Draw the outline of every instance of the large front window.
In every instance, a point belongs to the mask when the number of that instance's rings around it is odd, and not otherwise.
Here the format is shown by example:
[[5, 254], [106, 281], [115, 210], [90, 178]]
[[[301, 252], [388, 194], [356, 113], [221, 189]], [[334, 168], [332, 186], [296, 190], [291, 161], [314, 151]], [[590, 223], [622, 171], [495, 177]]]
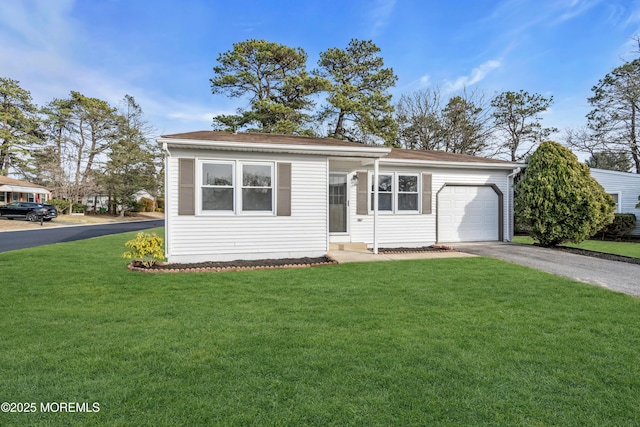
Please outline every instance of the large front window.
[[272, 163], [264, 163], [229, 161], [202, 161], [200, 170], [201, 176], [201, 190], [200, 212], [205, 213], [212, 213], [273, 212], [273, 199], [274, 167]]

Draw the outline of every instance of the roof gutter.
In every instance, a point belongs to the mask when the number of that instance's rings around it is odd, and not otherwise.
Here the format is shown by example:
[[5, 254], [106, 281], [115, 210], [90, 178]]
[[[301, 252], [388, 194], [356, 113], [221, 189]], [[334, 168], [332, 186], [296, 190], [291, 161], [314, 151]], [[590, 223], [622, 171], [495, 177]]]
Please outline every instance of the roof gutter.
[[511, 170], [515, 168], [525, 166], [520, 164], [510, 163], [477, 162], [444, 161], [412, 159], [390, 159], [386, 158], [382, 159], [382, 163], [387, 164], [402, 165], [406, 165], [408, 166], [418, 164], [437, 167], [458, 168], [479, 168], [488, 169]]
[[259, 152], [320, 155], [343, 157], [349, 157], [380, 158], [385, 156], [392, 151], [387, 147], [376, 147], [366, 146], [358, 147], [319, 145], [275, 144], [265, 143], [244, 143], [221, 141], [210, 141], [183, 139], [161, 138], [156, 141], [163, 144], [163, 148], [170, 146], [177, 148], [208, 149], [213, 149], [229, 151]]

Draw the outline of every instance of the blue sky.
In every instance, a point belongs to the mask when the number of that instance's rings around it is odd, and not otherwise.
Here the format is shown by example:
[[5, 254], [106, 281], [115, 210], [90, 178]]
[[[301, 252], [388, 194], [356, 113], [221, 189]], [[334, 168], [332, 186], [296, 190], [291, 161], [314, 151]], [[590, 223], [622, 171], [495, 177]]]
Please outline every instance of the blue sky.
[[209, 80], [218, 55], [232, 48], [233, 43], [249, 39], [262, 39], [304, 49], [308, 55], [308, 70], [316, 66], [320, 52], [333, 47], [345, 48], [352, 38], [371, 40], [379, 46], [386, 66], [393, 68], [399, 79], [392, 93], [396, 101], [401, 94], [437, 85], [449, 97], [465, 86], [491, 95], [506, 90], [524, 90], [554, 97], [554, 104], [544, 116], [544, 125], [562, 128], [584, 126], [592, 86], [611, 69], [638, 55], [632, 37], [640, 32], [640, 1], [628, 0], [339, 0], [316, 1], [310, 0], [224, 0], [0, 0], [0, 76], [17, 79], [39, 105], [66, 96], [73, 90], [117, 104], [126, 93], [134, 96], [158, 134], [211, 129], [211, 118], [217, 114], [233, 113], [237, 107], [246, 107], [246, 100], [211, 95]]

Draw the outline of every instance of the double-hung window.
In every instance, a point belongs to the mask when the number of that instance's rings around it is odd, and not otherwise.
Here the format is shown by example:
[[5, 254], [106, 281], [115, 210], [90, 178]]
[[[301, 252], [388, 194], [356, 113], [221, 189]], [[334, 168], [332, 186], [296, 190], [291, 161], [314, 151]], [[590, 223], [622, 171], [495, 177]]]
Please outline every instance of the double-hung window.
[[[378, 174], [378, 211], [393, 211], [393, 188], [394, 176], [391, 174]], [[375, 188], [372, 182], [371, 193], [371, 210], [375, 209], [374, 208], [374, 194]]]
[[200, 162], [201, 184], [201, 190], [200, 213], [243, 213], [274, 212], [274, 163], [262, 163], [250, 162], [209, 160]]
[[234, 162], [207, 162], [202, 164], [202, 196], [201, 207], [202, 211], [225, 212], [234, 212]]
[[[419, 174], [393, 173], [382, 173], [378, 175], [378, 211], [383, 212], [419, 212]], [[374, 210], [374, 192], [375, 188], [371, 185], [370, 210]]]
[[397, 207], [398, 211], [418, 211], [418, 175], [408, 175], [398, 174], [398, 180]]
[[273, 168], [272, 164], [242, 164], [242, 211], [273, 211]]

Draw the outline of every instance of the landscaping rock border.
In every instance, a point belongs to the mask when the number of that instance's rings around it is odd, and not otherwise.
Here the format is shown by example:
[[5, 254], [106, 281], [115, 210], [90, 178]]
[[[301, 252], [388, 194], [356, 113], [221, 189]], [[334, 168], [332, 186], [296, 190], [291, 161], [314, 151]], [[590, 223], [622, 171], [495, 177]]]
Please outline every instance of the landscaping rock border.
[[156, 264], [149, 268], [142, 266], [139, 261], [133, 261], [128, 264], [127, 268], [132, 271], [148, 273], [173, 273], [196, 272], [224, 272], [254, 270], [288, 268], [303, 268], [317, 266], [339, 264], [332, 257], [324, 256], [325, 257], [309, 258], [266, 259], [260, 260], [238, 260], [227, 262], [178, 263], [162, 264]]

